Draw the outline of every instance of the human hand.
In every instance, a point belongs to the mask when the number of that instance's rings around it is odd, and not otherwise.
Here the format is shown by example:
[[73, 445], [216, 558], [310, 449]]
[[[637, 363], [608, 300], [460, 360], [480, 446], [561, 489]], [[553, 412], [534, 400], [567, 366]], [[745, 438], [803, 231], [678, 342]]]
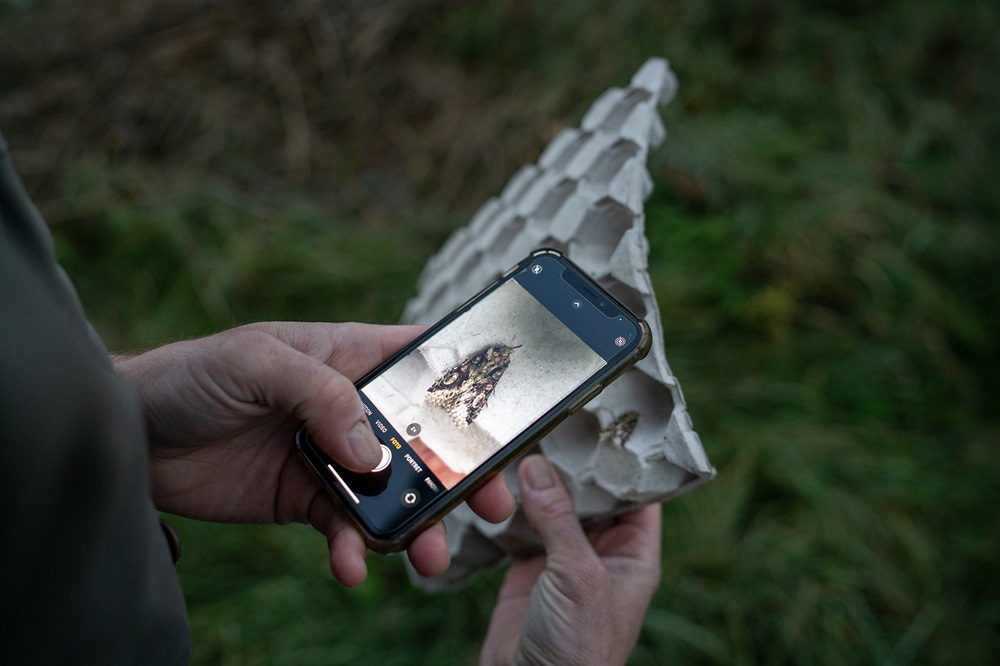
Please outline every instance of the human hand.
[[654, 504], [618, 517], [610, 525], [585, 533], [575, 513], [571, 501], [554, 468], [543, 456], [531, 455], [522, 462], [518, 473], [525, 516], [541, 537], [546, 553], [515, 562], [507, 572], [480, 656], [482, 664], [624, 664], [634, 648], [646, 610], [660, 579], [661, 505]]
[[[292, 442], [294, 429], [304, 420], [318, 446], [338, 462], [355, 471], [368, 471], [379, 461], [380, 447], [369, 425], [353, 382], [412, 339], [421, 328], [352, 324], [263, 323], [245, 326], [205, 338], [171, 344], [135, 356], [115, 358], [116, 370], [136, 387], [143, 404], [151, 446], [153, 499], [159, 509], [192, 518], [224, 522], [309, 523], [328, 538], [332, 574], [343, 584], [355, 587], [366, 577], [364, 540], [297, 456]], [[424, 576], [438, 575], [448, 567], [449, 557], [442, 525], [435, 525], [418, 535], [407, 550], [412, 564]], [[487, 520], [500, 521], [513, 511], [513, 497], [499, 476], [467, 500], [471, 508]]]

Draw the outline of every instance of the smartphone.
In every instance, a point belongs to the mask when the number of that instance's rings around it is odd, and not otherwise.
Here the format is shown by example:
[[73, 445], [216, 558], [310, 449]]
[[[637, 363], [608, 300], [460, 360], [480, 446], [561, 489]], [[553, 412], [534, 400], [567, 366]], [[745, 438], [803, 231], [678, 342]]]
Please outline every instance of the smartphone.
[[383, 553], [403, 550], [415, 535], [449, 511], [648, 352], [651, 342], [649, 326], [557, 250], [539, 249], [356, 383], [368, 420], [381, 443], [382, 461], [369, 473], [348, 471], [319, 450], [303, 426], [295, 433], [295, 443], [302, 457], [364, 535], [369, 548]]

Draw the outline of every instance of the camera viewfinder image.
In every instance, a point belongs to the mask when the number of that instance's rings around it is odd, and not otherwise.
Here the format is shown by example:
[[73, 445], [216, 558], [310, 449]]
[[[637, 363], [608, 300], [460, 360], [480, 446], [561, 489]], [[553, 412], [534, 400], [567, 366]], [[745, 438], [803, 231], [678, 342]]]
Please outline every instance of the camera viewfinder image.
[[379, 376], [360, 388], [363, 393], [396, 429], [407, 433], [408, 442], [423, 460], [426, 466], [449, 488], [509, 442], [606, 363], [603, 359], [515, 281], [511, 279]]

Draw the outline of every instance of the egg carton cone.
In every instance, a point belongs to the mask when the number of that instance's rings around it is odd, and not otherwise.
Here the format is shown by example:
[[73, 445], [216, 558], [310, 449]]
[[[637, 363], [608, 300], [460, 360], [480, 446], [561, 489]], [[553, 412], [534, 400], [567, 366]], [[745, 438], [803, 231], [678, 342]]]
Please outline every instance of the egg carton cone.
[[[663, 143], [666, 134], [658, 109], [673, 98], [678, 82], [665, 59], [647, 60], [625, 88], [610, 88], [589, 109], [578, 128], [564, 130], [549, 143], [536, 164], [521, 168], [498, 196], [486, 202], [466, 226], [454, 232], [421, 273], [417, 294], [405, 307], [403, 322], [433, 324], [536, 248], [558, 248], [648, 323], [652, 331], [651, 353], [580, 410], [566, 419], [537, 445], [554, 464], [571, 493], [580, 520], [596, 521], [649, 504], [673, 498], [713, 478], [715, 474], [689, 418], [681, 388], [667, 361], [659, 309], [648, 272], [649, 243], [645, 235], [644, 204], [653, 189], [646, 162], [650, 151]], [[464, 504], [445, 518], [452, 564], [444, 575], [426, 579], [410, 569], [411, 579], [425, 590], [439, 590], [459, 585], [475, 573], [513, 557], [539, 551], [542, 545], [520, 510], [500, 525], [481, 520]], [[516, 464], [502, 472], [518, 500]]]

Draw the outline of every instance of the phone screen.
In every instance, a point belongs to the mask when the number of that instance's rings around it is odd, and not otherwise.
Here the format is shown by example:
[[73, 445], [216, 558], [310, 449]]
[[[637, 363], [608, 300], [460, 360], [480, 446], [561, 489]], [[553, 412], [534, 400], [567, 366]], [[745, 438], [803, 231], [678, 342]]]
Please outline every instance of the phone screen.
[[358, 387], [368, 418], [383, 448], [382, 462], [372, 473], [358, 474], [326, 461], [346, 504], [353, 504], [364, 526], [374, 534], [388, 534], [399, 528], [509, 446], [545, 425], [545, 417], [557, 412], [603, 376], [608, 365], [634, 354], [643, 330], [636, 319], [561, 257], [543, 254], [524, 262], [500, 283], [387, 366], [362, 380]]

